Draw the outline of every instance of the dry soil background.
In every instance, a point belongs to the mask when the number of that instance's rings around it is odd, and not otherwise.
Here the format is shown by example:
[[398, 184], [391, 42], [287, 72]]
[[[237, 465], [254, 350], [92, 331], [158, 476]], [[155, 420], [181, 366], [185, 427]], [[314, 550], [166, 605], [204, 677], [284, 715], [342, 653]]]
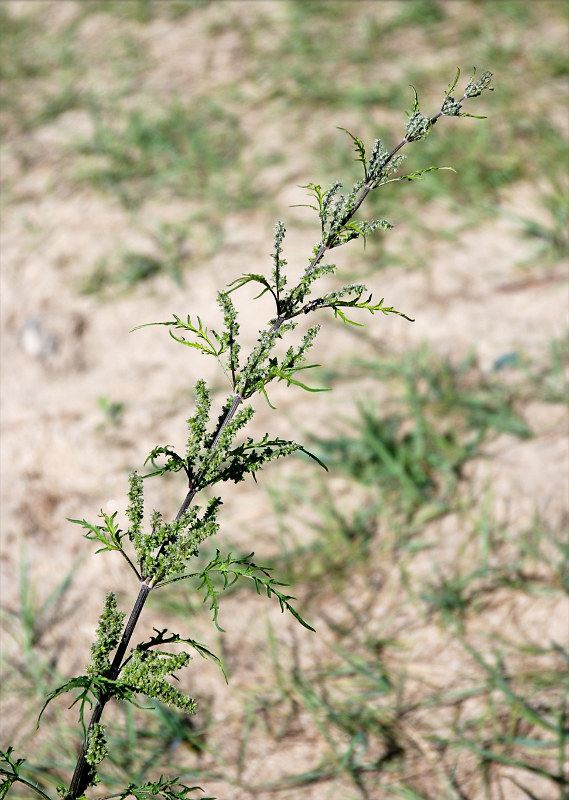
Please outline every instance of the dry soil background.
[[[217, 320], [216, 290], [244, 272], [265, 270], [272, 243], [270, 216], [258, 209], [229, 213], [222, 223], [222, 244], [187, 276], [182, 289], [164, 275], [105, 302], [79, 292], [80, 280], [112, 247], [143, 244], [127, 210], [94, 190], [67, 179], [64, 145], [91, 123], [83, 111], [70, 111], [49, 124], [6, 139], [2, 150], [5, 191], [1, 236], [2, 435], [1, 579], [2, 605], [14, 611], [18, 606], [20, 563], [25, 554], [38, 599], [45, 598], [76, 562], [93, 549], [66, 517], [94, 519], [99, 509], [123, 511], [126, 476], [155, 444], [182, 442], [193, 382], [204, 374], [224, 389], [214, 365], [172, 344], [162, 328], [128, 333], [136, 325], [196, 310], [204, 320]], [[435, 246], [424, 269], [412, 272], [394, 268], [367, 276], [370, 289], [417, 320], [412, 326], [400, 318], [370, 319], [367, 341], [328, 321], [313, 360], [325, 364], [346, 363], [352, 353], [372, 357], [377, 351], [401, 352], [426, 342], [440, 354], [459, 359], [474, 348], [484, 370], [504, 354], [518, 350], [537, 360], [546, 358], [551, 339], [567, 335], [566, 263], [545, 274], [520, 275], [518, 264], [527, 256], [528, 243], [504, 214]], [[246, 28], [265, 14], [268, 41], [277, 35], [282, 2], [213, 4], [175, 21], [160, 16], [139, 30], [134, 23], [102, 14], [85, 17], [78, 34], [86, 51], [101, 50], [117, 24], [143, 37], [154, 65], [146, 81], [154, 89], [221, 82], [240, 68], [237, 36], [228, 29], [214, 41], [207, 31], [230, 9]], [[538, 509], [554, 527], [565, 520], [568, 460], [566, 407], [536, 402], [523, 411], [536, 436], [523, 442], [504, 435], [493, 442], [491, 451], [469, 466], [467, 496], [477, 498], [491, 486], [494, 509], [510, 524], [522, 524]], [[222, 620], [228, 631], [223, 646], [232, 676], [229, 689], [208, 666], [197, 665], [196, 695], [208, 698], [214, 719], [229, 719], [225, 745], [231, 754], [235, 691], [263, 682], [266, 602], [249, 595], [234, 609], [229, 601]], [[91, 555], [81, 560], [64, 602], [65, 618], [43, 641], [63, 675], [83, 670], [104, 591], [125, 585], [121, 559]], [[262, 179], [274, 187], [273, 203], [284, 208], [305, 200], [296, 184], [308, 178], [293, 145], [307, 132], [303, 148], [311, 149], [311, 127], [291, 130], [264, 117], [253, 100], [264, 91], [261, 77], [257, 85], [244, 85], [252, 100], [242, 119], [247, 135], [283, 151], [284, 166], [266, 172]], [[277, 527], [264, 485], [282, 481], [295, 467], [284, 468], [259, 482], [227, 492], [221, 521], [232, 543], [264, 554], [274, 548]], [[254, 430], [297, 435], [296, 423], [311, 431], [353, 408], [364, 387], [342, 384], [329, 395], [307, 396], [291, 390], [275, 391], [276, 416], [260, 403]], [[278, 745], [260, 740], [243, 779], [245, 784], [314, 763], [322, 741], [297, 737]], [[567, 603], [547, 600], [527, 611], [527, 629], [560, 641], [567, 641]], [[42, 13], [45, 24], [62, 27], [77, 11], [75, 2], [4, 2], [8, 14]], [[443, 684], [460, 665], [434, 631], [422, 639], [423, 656]], [[285, 212], [301, 225], [288, 242], [287, 259], [299, 270], [315, 239], [302, 210]], [[528, 217], [540, 217], [532, 186], [517, 185], [501, 197], [502, 207]], [[143, 207], [146, 220], [167, 220], [181, 217], [178, 201], [150, 198]], [[21, 727], [19, 702], [6, 700], [2, 738], [18, 737]], [[302, 642], [305, 661], [322, 645], [286, 623], [281, 629], [284, 643]], [[181, 495], [174, 481], [153, 490], [155, 502], [174, 512]], [[114, 426], [100, 410], [99, 397], [125, 403], [119, 426]], [[260, 311], [243, 317], [244, 339], [251, 344], [267, 306], [260, 302]], [[228, 800], [227, 784], [213, 780], [206, 790]], [[385, 590], [381, 602], [382, 614], [396, 607], [396, 597]], [[327, 787], [312, 786], [303, 797], [327, 798]], [[424, 210], [433, 228], [442, 223], [438, 210]], [[386, 72], [405, 70], [407, 61], [385, 65]], [[345, 482], [330, 475], [331, 486], [341, 494]], [[513, 611], [493, 610], [499, 625]], [[15, 644], [5, 632], [1, 644], [9, 653]], [[200, 620], [198, 638], [208, 636], [207, 620]], [[554, 46], [562, 47], [565, 34], [553, 31]], [[444, 536], [444, 523], [437, 523], [432, 536]], [[270, 610], [275, 627], [281, 620], [276, 609]], [[357, 264], [365, 264], [365, 253], [356, 252]], [[382, 3], [388, 16], [397, 4]], [[482, 111], [491, 117], [491, 97]], [[103, 59], [98, 80], [106, 81]], [[346, 249], [344, 263], [357, 251]]]

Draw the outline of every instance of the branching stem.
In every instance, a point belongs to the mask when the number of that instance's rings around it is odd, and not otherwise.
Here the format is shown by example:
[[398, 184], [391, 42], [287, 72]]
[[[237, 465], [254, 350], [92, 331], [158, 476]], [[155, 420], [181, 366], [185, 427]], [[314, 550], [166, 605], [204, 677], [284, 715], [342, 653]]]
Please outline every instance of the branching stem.
[[[490, 83], [491, 73], [485, 73], [482, 80], [475, 84], [471, 82], [461, 99], [455, 102], [450, 93], [456, 85], [460, 72], [458, 72], [454, 83], [449, 88], [442, 109], [431, 118], [421, 117], [417, 102], [414, 109], [419, 117], [418, 124], [423, 127], [407, 128], [405, 138], [382, 160], [380, 173], [370, 177], [364, 162], [365, 182], [358, 184], [361, 188], [354, 200], [325, 240], [321, 242], [305, 270], [303, 279], [309, 278], [321, 262], [326, 252], [344, 243], [336, 234], [351, 221], [371, 191], [382, 183], [385, 168], [406, 144], [423, 137], [442, 115], [459, 115], [460, 104], [468, 97], [477, 96]], [[240, 393], [234, 394], [231, 404], [219, 422], [208, 452], [199, 472], [191, 477], [189, 488], [175, 519], [179, 520], [185, 514], [201, 486], [201, 482], [213, 455], [222, 440], [223, 433], [231, 422], [244, 399], [254, 392], [247, 386], [248, 380], [247, 374], [242, 372], [243, 383], [240, 387]], [[89, 736], [101, 719], [106, 704], [113, 694], [108, 690], [99, 694], [71, 782], [65, 800], [78, 800], [93, 781], [93, 767], [87, 762], [87, 751], [89, 743]], [[125, 655], [142, 611], [150, 592], [159, 579], [158, 575], [150, 575], [144, 579], [106, 677], [111, 681], [116, 681], [124, 664]], [[279, 263], [277, 250], [276, 279], [276, 294], [271, 290], [277, 306], [277, 317], [270, 323], [269, 334], [275, 335], [289, 318], [296, 315], [293, 308], [285, 309], [283, 314], [279, 313]], [[256, 358], [246, 369], [252, 378], [264, 354], [261, 348]], [[239, 384], [239, 377], [235, 375], [232, 358], [232, 378], [234, 391]], [[230, 340], [230, 350], [234, 343]], [[110, 798], [118, 795], [106, 795]]]

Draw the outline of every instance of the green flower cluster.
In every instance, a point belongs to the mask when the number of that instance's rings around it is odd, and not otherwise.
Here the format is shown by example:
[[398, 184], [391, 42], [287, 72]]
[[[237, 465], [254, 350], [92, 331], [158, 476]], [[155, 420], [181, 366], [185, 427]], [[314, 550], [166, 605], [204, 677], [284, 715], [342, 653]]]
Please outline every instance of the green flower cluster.
[[425, 138], [429, 133], [433, 124], [431, 118], [422, 114], [419, 108], [418, 96], [416, 91], [413, 87], [414, 97], [414, 103], [405, 128], [405, 142], [411, 142], [418, 141]]
[[117, 610], [117, 602], [115, 593], [111, 592], [106, 595], [104, 609], [99, 619], [96, 638], [91, 648], [91, 663], [88, 667], [88, 673], [90, 677], [107, 676], [111, 666], [109, 655], [116, 648], [121, 636], [125, 614]]
[[164, 521], [160, 512], [154, 510], [151, 516], [149, 533], [143, 532], [142, 521], [144, 507], [142, 493], [142, 478], [134, 473], [130, 476], [129, 505], [127, 513], [131, 523], [128, 533], [135, 550], [142, 580], [151, 578], [154, 583], [170, 578], [182, 572], [189, 560], [198, 553], [200, 543], [218, 531], [216, 519], [217, 509], [221, 502], [218, 497], [210, 500], [204, 513], [200, 517], [201, 507], [193, 506], [171, 522]]
[[104, 726], [99, 723], [94, 723], [90, 729], [88, 735], [88, 740], [86, 753], [85, 757], [89, 765], [93, 767], [102, 762], [108, 753], [108, 749], [105, 735]]
[[130, 659], [123, 667], [121, 678], [132, 690], [177, 708], [189, 714], [194, 713], [197, 707], [196, 701], [187, 696], [166, 681], [165, 677], [171, 675], [188, 664], [190, 660], [190, 655], [184, 652], [176, 654], [162, 652], [158, 653], [151, 650], [135, 648], [132, 652]]
[[484, 71], [478, 81], [474, 81], [475, 74], [471, 77], [468, 85], [465, 90], [464, 96], [470, 98], [477, 97], [486, 89], [493, 91], [492, 87], [490, 85], [492, 77], [492, 73], [488, 71]]

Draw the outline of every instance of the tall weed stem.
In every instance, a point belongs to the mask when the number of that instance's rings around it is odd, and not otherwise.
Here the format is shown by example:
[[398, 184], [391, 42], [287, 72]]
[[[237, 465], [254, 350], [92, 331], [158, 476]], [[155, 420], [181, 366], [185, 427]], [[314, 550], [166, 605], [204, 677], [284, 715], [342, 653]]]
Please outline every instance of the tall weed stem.
[[[248, 580], [274, 598], [303, 625], [312, 631], [267, 569], [247, 558], [222, 557], [219, 551], [207, 565], [188, 571], [204, 540], [218, 531], [216, 515], [222, 499], [215, 495], [203, 510], [193, 502], [197, 494], [224, 481], [238, 482], [262, 469], [269, 462], [300, 451], [321, 462], [298, 443], [265, 434], [260, 440], [238, 437], [255, 413], [245, 402], [254, 395], [263, 395], [270, 405], [267, 387], [276, 380], [314, 392], [297, 375], [310, 367], [303, 363], [319, 331], [319, 325], [312, 326], [282, 357], [275, 352], [279, 341], [294, 330], [296, 317], [330, 310], [345, 323], [361, 325], [347, 315], [360, 312], [407, 315], [372, 298], [364, 284], [354, 283], [312, 296], [318, 279], [336, 272], [335, 264], [322, 264], [325, 254], [355, 239], [364, 238], [377, 229], [387, 230], [392, 227], [386, 220], [359, 221], [355, 216], [371, 191], [393, 181], [414, 181], [437, 166], [404, 175], [394, 175], [404, 160], [399, 152], [405, 145], [425, 138], [441, 116], [472, 116], [461, 111], [462, 103], [490, 88], [491, 74], [486, 71], [477, 81], [473, 75], [459, 101], [452, 97], [461, 71], [447, 89], [440, 112], [430, 118], [420, 112], [416, 91], [402, 141], [390, 151], [376, 138], [370, 156], [361, 140], [348, 132], [364, 174], [345, 195], [338, 181], [325, 191], [318, 183], [306, 187], [322, 230], [299, 282], [288, 290], [282, 246], [286, 228], [280, 221], [275, 227], [273, 269], [270, 277], [255, 273], [244, 274], [217, 295], [224, 319], [223, 333], [208, 329], [198, 316], [151, 324], [167, 326], [173, 340], [218, 360], [231, 384], [231, 391], [216, 421], [211, 419], [211, 395], [203, 379], [195, 385], [196, 407], [188, 423], [188, 436], [185, 453], [181, 454], [168, 445], [155, 447], [146, 459], [152, 470], [142, 477], [135, 473], [130, 476], [127, 515], [130, 525], [125, 532], [118, 527], [115, 514], [100, 513], [101, 523], [71, 520], [83, 527], [85, 537], [100, 544], [99, 551], [120, 551], [140, 582], [140, 590], [124, 629], [124, 613], [117, 611], [114, 593], [107, 595], [86, 675], [78, 676], [50, 693], [44, 706], [64, 692], [80, 690], [77, 699], [84, 732], [83, 743], [69, 788], [60, 787], [64, 800], [79, 800], [99, 779], [96, 770], [108, 751], [101, 721], [106, 704], [112, 699], [134, 702], [134, 695], [142, 694], [192, 714], [197, 703], [166, 680], [190, 662], [189, 653], [170, 652], [164, 645], [184, 644], [219, 663], [219, 659], [202, 644], [163, 629], [131, 647], [131, 641], [150, 591], [173, 581], [193, 578], [209, 604], [218, 629], [218, 595], [238, 580]], [[261, 284], [260, 296], [268, 292], [274, 298], [275, 310], [242, 368], [240, 364], [239, 325], [231, 294], [249, 282]], [[187, 478], [187, 492], [175, 518], [167, 523], [160, 512], [153, 510], [145, 533], [143, 480], [181, 470]], [[150, 793], [183, 800], [191, 789], [161, 777], [160, 782], [128, 787], [127, 794], [145, 798]], [[14, 762], [9, 748], [0, 770], [10, 786], [17, 780], [20, 761]], [[94, 706], [88, 726], [84, 724], [85, 708]]]

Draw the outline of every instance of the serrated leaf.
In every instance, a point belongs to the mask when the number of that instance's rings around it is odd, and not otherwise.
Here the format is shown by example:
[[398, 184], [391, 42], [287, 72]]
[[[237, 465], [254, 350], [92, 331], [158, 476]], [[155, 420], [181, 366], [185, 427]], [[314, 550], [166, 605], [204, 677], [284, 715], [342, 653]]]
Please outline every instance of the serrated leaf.
[[242, 287], [250, 282], [256, 282], [261, 284], [264, 288], [259, 294], [254, 297], [255, 300], [261, 297], [268, 291], [273, 292], [273, 290], [269, 282], [265, 276], [261, 274], [251, 273], [247, 273], [236, 279], [228, 284], [229, 287], [234, 287], [229, 289], [228, 294]]
[[358, 154], [355, 160], [361, 162], [363, 166], [365, 179], [367, 182], [368, 178], [367, 163], [365, 147], [361, 140], [345, 128], [337, 126], [338, 129], [343, 131], [352, 139], [354, 146], [354, 151]]

